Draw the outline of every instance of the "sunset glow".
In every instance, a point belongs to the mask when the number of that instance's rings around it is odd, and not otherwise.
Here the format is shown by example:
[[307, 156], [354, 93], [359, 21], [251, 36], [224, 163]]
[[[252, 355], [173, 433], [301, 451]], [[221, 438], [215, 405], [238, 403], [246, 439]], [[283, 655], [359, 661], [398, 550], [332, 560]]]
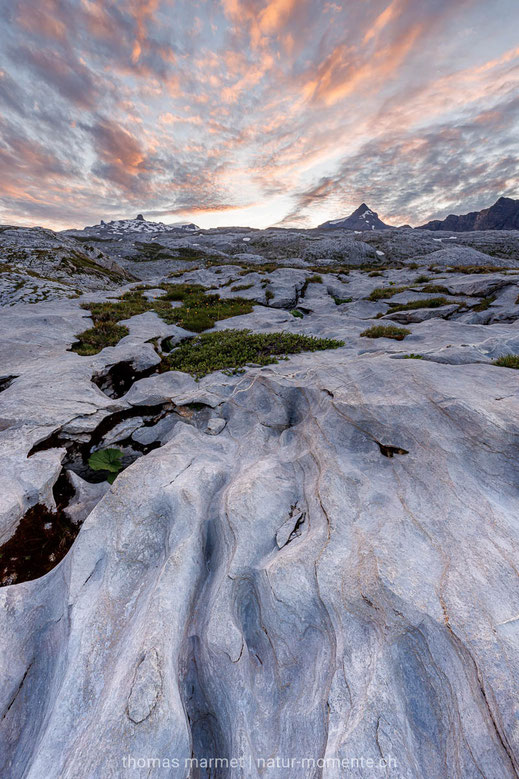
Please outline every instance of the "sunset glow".
[[456, 211], [481, 209], [503, 195], [517, 197], [517, 153], [519, 122], [519, 3], [508, 0], [252, 0], [2, 0], [4, 23], [1, 34], [0, 86], [1, 122], [0, 161], [2, 175], [0, 222], [41, 225], [58, 229], [143, 214], [147, 219], [170, 222], [186, 219], [205, 227], [234, 224], [312, 227], [329, 218], [346, 215], [364, 200], [389, 224], [418, 223]]

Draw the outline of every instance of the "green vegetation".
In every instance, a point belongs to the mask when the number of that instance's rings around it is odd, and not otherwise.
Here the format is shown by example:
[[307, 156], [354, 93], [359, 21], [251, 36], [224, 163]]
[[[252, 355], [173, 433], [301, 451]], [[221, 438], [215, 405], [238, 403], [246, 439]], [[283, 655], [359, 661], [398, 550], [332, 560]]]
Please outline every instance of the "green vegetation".
[[423, 274], [421, 274], [415, 279], [415, 283], [419, 284], [420, 283], [427, 283], [429, 280], [430, 282], [431, 277]]
[[296, 309], [294, 309], [290, 311], [291, 315], [297, 318], [303, 318], [304, 316], [302, 312]]
[[[82, 304], [83, 308], [89, 310], [94, 322], [94, 327], [77, 335], [79, 340], [71, 349], [81, 355], [93, 355], [107, 346], [115, 346], [121, 338], [128, 334], [128, 328], [117, 325], [118, 322], [148, 311], [155, 311], [167, 324], [175, 324], [193, 332], [201, 332], [214, 326], [215, 322], [234, 316], [251, 313], [254, 303], [240, 298], [222, 299], [216, 294], [205, 294], [204, 286], [193, 284], [164, 284], [158, 286], [166, 292], [162, 297], [149, 301], [143, 294], [149, 287], [142, 286], [136, 287], [115, 300], [101, 303]], [[171, 307], [171, 301], [182, 302], [180, 307]]]
[[378, 277], [383, 276], [383, 273], [380, 271], [376, 270], [368, 273], [368, 276], [371, 277]]
[[243, 291], [251, 288], [255, 285], [251, 284], [245, 284], [237, 285], [233, 287], [231, 287], [231, 291], [235, 292], [238, 291]]
[[395, 295], [405, 291], [410, 287], [406, 286], [390, 286], [388, 287], [378, 287], [373, 290], [368, 297], [369, 300], [374, 301], [393, 297]]
[[334, 296], [332, 296], [334, 301], [336, 305], [339, 305], [352, 302], [353, 298], [349, 297], [350, 298], [341, 298]]
[[412, 332], [409, 329], [403, 328], [393, 325], [379, 325], [377, 326], [373, 326], [362, 332], [360, 335], [364, 337], [374, 338], [378, 338], [382, 337], [389, 338], [396, 340], [402, 340]]
[[408, 353], [410, 354], [402, 355], [401, 359], [416, 359], [420, 360], [424, 359], [423, 355], [421, 355], [413, 353]]
[[265, 296], [267, 303], [274, 298], [274, 294], [271, 289], [267, 289], [265, 293]]
[[104, 348], [108, 346], [114, 346], [124, 337], [129, 334], [128, 328], [108, 321], [109, 322], [101, 322], [97, 325], [84, 331], [77, 336], [81, 340], [72, 346], [72, 350], [82, 356], [88, 356], [96, 354]]
[[449, 273], [474, 274], [498, 273], [508, 270], [515, 270], [512, 268], [506, 268], [498, 266], [484, 265], [468, 265], [464, 266], [452, 266], [444, 270]]
[[248, 364], [262, 365], [273, 364], [288, 354], [337, 348], [343, 345], [342, 341], [333, 340], [280, 332], [261, 334], [253, 333], [249, 330], [227, 330], [219, 332], [207, 333], [185, 341], [164, 359], [168, 368], [189, 373], [198, 378], [217, 370], [223, 370], [235, 373]]
[[413, 310], [425, 308], [437, 308], [449, 304], [449, 301], [443, 297], [436, 297], [434, 298], [429, 298], [413, 300], [405, 304], [390, 304], [390, 313], [401, 311]]
[[493, 365], [514, 369], [519, 369], [519, 355], [509, 354], [502, 356], [493, 361]]
[[118, 474], [123, 469], [122, 460], [123, 454], [120, 449], [112, 448], [101, 450], [95, 452], [89, 457], [88, 464], [91, 469], [95, 471], [106, 471], [107, 475], [106, 480], [111, 484], [113, 483]]
[[479, 303], [472, 307], [474, 311], [478, 312], [487, 310], [490, 306], [496, 299], [496, 295], [491, 295], [481, 299]]
[[315, 283], [323, 283], [323, 280], [321, 276], [317, 274], [315, 274], [306, 279], [306, 284]]

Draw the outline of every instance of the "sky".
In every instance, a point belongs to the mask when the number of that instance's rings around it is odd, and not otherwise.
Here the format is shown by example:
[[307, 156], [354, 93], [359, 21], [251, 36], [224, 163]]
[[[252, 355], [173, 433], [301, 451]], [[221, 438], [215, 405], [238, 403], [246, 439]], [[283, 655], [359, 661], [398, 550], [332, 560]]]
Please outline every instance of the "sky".
[[417, 225], [431, 219], [488, 207], [500, 196], [519, 197], [519, 0], [242, 0], [0, 0], [3, 23], [0, 29], [0, 222], [62, 229], [143, 214], [146, 219], [171, 223], [188, 219], [205, 228], [228, 225], [313, 227], [326, 220], [346, 216], [364, 201], [387, 223]]

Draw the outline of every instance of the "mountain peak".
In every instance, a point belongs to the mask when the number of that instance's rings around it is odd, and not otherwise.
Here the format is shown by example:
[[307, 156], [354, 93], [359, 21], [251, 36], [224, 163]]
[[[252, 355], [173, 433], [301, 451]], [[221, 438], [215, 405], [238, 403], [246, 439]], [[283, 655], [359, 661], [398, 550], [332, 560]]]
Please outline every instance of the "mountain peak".
[[454, 232], [465, 231], [498, 230], [519, 230], [519, 200], [501, 196], [493, 205], [488, 208], [462, 215], [451, 214], [443, 220], [434, 220], [420, 227], [421, 229], [432, 230], [442, 230]]
[[370, 209], [368, 205], [363, 202], [350, 216], [339, 219], [326, 222], [319, 226], [320, 229], [346, 229], [359, 231], [374, 230], [389, 229], [390, 226], [382, 222], [379, 218], [377, 213]]

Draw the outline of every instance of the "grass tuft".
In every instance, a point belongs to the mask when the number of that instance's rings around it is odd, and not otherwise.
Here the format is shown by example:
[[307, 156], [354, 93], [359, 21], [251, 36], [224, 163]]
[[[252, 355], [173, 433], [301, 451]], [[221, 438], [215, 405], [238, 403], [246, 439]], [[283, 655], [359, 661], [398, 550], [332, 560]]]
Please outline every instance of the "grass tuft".
[[363, 337], [374, 338], [378, 338], [382, 337], [389, 338], [396, 340], [402, 340], [412, 332], [407, 328], [403, 328], [393, 325], [379, 325], [377, 326], [373, 326], [364, 331], [360, 335]]
[[436, 298], [417, 299], [404, 304], [390, 304], [390, 313], [394, 313], [400, 311], [405, 311], [426, 308], [437, 308], [449, 304], [449, 301], [443, 297], [434, 297]]
[[378, 287], [373, 290], [367, 298], [372, 301], [377, 301], [383, 299], [390, 298], [397, 294], [398, 294], [407, 290], [409, 286], [391, 286], [387, 287]]
[[492, 364], [496, 366], [509, 368], [514, 369], [519, 369], [519, 355], [508, 354], [495, 359]]
[[450, 294], [448, 289], [445, 286], [436, 284], [428, 284], [423, 287], [421, 291], [431, 294]]
[[124, 337], [129, 334], [128, 328], [124, 326], [118, 325], [113, 322], [100, 322], [99, 324], [82, 332], [78, 337], [80, 340], [72, 346], [72, 351], [82, 356], [90, 356], [96, 354], [106, 347], [110, 346], [114, 346]]

